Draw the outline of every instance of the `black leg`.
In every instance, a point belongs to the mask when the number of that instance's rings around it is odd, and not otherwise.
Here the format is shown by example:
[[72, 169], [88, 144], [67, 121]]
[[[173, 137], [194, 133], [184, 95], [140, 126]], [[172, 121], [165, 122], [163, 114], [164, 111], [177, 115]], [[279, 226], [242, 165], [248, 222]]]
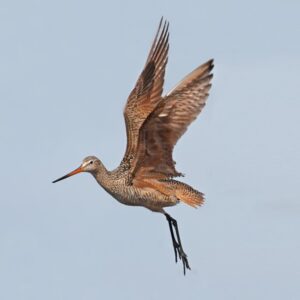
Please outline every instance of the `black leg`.
[[[190, 267], [188, 261], [187, 256], [183, 250], [180, 237], [178, 228], [177, 221], [168, 214], [166, 213], [164, 213], [169, 224], [170, 231], [172, 239], [173, 246], [175, 254], [175, 260], [177, 263], [177, 257], [182, 260], [183, 266], [184, 276], [186, 272], [186, 269], [190, 269]], [[176, 238], [175, 237], [173, 229], [173, 227], [175, 228]], [[176, 239], [177, 237], [177, 241]]]
[[177, 252], [176, 248], [178, 247], [178, 244], [175, 238], [173, 228], [171, 219], [168, 218], [167, 215], [166, 215], [168, 222], [171, 235], [173, 245], [175, 256], [175, 261], [177, 264]]

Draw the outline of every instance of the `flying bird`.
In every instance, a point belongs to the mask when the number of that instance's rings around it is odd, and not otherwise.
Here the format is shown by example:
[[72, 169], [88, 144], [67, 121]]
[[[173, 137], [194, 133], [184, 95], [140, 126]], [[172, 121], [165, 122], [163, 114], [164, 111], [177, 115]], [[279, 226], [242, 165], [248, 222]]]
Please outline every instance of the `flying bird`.
[[176, 170], [173, 158], [173, 149], [177, 142], [204, 107], [211, 87], [213, 60], [208, 61], [197, 68], [181, 80], [170, 92], [163, 96], [163, 90], [165, 71], [168, 59], [169, 41], [169, 22], [161, 20], [144, 67], [136, 83], [127, 100], [124, 112], [127, 136], [127, 145], [125, 154], [119, 166], [112, 171], [108, 171], [100, 160], [94, 156], [87, 156], [78, 168], [53, 182], [54, 183], [79, 173], [86, 172], [92, 174], [98, 183], [110, 194], [121, 203], [132, 206], [141, 206], [165, 216], [168, 223], [175, 255], [175, 261], [182, 260], [184, 275], [190, 267], [187, 256], [183, 249], [176, 220], [165, 211], [166, 207], [173, 206], [181, 202], [194, 207], [202, 205], [204, 201], [204, 195], [187, 184], [173, 178], [183, 175]]

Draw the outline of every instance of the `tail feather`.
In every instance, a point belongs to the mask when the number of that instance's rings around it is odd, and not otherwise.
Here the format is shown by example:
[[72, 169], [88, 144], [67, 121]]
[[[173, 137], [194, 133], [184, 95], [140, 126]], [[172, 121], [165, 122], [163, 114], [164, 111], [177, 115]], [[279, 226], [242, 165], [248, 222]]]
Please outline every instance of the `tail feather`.
[[163, 180], [163, 181], [167, 186], [169, 189], [173, 191], [173, 195], [175, 194], [176, 198], [185, 203], [195, 208], [202, 205], [204, 202], [204, 194], [194, 189], [190, 186], [184, 183], [171, 179], [167, 179], [169, 180]]

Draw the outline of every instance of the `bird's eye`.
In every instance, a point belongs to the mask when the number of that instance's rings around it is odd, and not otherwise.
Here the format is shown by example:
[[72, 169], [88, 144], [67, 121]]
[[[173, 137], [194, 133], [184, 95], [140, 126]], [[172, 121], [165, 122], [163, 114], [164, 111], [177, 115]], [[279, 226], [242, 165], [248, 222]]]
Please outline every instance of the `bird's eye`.
[[92, 159], [89, 163], [89, 164], [93, 164], [93, 163]]

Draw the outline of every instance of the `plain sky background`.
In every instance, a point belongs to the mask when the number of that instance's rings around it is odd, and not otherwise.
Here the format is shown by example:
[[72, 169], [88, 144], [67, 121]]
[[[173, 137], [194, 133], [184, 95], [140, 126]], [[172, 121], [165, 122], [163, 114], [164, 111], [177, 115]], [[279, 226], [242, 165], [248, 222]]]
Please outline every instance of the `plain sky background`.
[[[12, 1], [0, 1], [0, 138], [1, 142], [0, 257], [0, 299], [10, 300], [157, 299], [265, 299], [300, 299], [300, 156], [300, 81], [300, 1], [295, 1], [80, 1]], [[177, 145], [175, 155], [178, 170], [187, 175], [183, 180], [206, 194], [206, 205], [196, 210], [181, 204], [167, 211], [178, 220], [185, 250], [189, 256], [192, 271], [183, 276], [181, 263], [176, 265], [167, 223], [164, 217], [141, 208], [123, 206], [101, 189], [89, 174], [83, 174], [53, 185], [51, 181], [77, 167], [86, 155], [99, 156], [109, 170], [115, 168], [121, 160], [125, 149], [126, 138], [122, 112], [128, 95], [142, 69], [161, 15], [170, 21], [170, 53], [165, 86], [165, 93], [191, 70], [211, 58], [215, 59], [213, 86], [207, 105], [201, 115]]]

